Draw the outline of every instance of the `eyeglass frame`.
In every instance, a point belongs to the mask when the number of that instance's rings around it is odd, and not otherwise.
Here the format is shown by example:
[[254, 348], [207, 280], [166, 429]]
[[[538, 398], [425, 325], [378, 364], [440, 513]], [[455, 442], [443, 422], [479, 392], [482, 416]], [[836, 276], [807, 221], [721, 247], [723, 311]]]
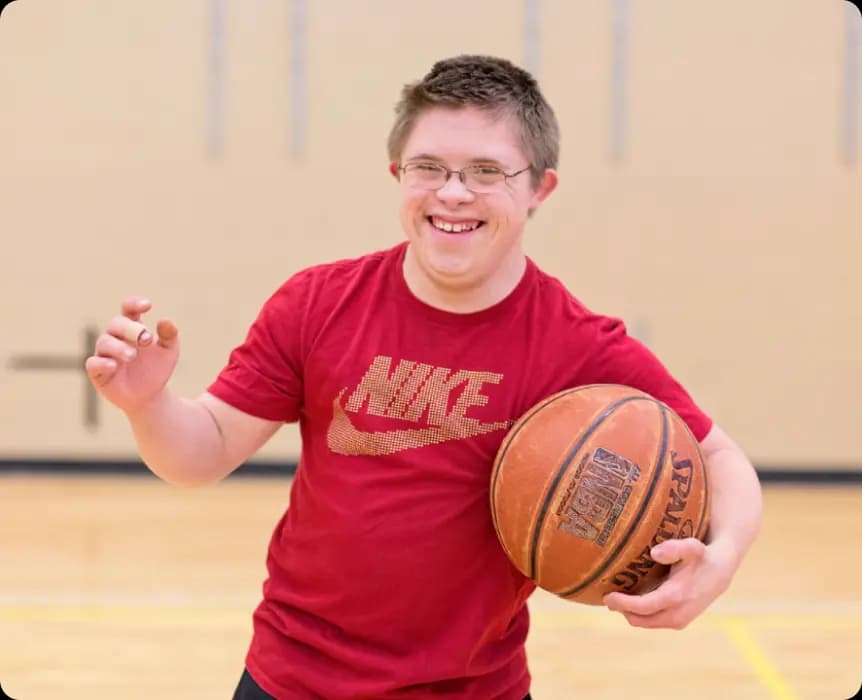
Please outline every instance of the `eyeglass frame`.
[[482, 166], [478, 164], [470, 165], [460, 170], [448, 168], [440, 163], [422, 162], [415, 163], [398, 164], [397, 171], [403, 175], [407, 167], [411, 165], [420, 165], [433, 166], [441, 170], [445, 173], [445, 178], [443, 182], [439, 187], [423, 188], [418, 188], [428, 191], [436, 191], [446, 186], [451, 178], [452, 174], [457, 174], [460, 182], [467, 190], [475, 194], [486, 194], [491, 192], [478, 192], [468, 187], [465, 178], [464, 171], [470, 168], [486, 167], [493, 168], [503, 175], [503, 179], [500, 183], [507, 183], [509, 179], [517, 176], [527, 171], [532, 169], [532, 165], [528, 165], [521, 169], [513, 173], [507, 173], [501, 168], [494, 166]]

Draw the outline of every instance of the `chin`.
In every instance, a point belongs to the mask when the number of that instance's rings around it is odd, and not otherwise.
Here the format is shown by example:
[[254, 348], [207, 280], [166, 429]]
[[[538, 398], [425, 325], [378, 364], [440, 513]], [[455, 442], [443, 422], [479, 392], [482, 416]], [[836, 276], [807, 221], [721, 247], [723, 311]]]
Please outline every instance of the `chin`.
[[474, 261], [465, 259], [460, 256], [443, 254], [436, 251], [426, 251], [427, 255], [424, 256], [424, 266], [433, 277], [453, 283], [458, 282], [462, 283], [477, 276], [476, 265]]

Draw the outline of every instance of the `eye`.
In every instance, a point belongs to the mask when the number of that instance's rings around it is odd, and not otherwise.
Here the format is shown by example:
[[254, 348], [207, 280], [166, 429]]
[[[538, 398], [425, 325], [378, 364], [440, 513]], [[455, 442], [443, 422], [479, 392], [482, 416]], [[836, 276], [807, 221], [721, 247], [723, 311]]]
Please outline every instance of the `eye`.
[[432, 173], [439, 172], [441, 169], [439, 165], [432, 163], [423, 163], [412, 163], [407, 166], [408, 169], [413, 170], [419, 172], [428, 173]]
[[476, 165], [478, 166], [474, 166], [474, 172], [481, 176], [495, 176], [502, 173], [501, 169], [491, 166]]

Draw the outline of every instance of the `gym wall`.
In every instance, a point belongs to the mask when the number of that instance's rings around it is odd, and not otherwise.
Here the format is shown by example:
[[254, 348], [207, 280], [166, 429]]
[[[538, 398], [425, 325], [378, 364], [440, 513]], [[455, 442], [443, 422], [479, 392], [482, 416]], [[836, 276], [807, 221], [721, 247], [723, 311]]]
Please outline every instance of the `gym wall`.
[[[130, 3], [47, 0], [9, 5], [0, 22], [0, 321], [0, 460], [134, 460], [134, 446], [123, 415], [94, 397], [81, 370], [91, 333], [105, 325], [126, 294], [143, 293], [180, 326], [183, 353], [172, 385], [179, 394], [196, 395], [213, 379], [267, 297], [288, 275], [305, 266], [399, 243], [398, 189], [387, 170], [385, 142], [400, 87], [423, 74], [436, 59], [460, 53], [492, 53], [524, 64], [526, 53], [562, 123], [561, 186], [527, 226], [526, 251], [593, 309], [624, 318], [762, 469], [860, 469], [862, 456], [856, 432], [862, 416], [862, 283], [857, 273], [862, 246], [862, 167], [856, 154], [861, 123], [858, 37], [841, 2], [769, 0], [737, 3], [482, 0], [421, 2], [331, 0], [254, 3], [209, 1]], [[268, 460], [296, 460], [299, 442], [296, 426], [287, 426], [258, 456]]]

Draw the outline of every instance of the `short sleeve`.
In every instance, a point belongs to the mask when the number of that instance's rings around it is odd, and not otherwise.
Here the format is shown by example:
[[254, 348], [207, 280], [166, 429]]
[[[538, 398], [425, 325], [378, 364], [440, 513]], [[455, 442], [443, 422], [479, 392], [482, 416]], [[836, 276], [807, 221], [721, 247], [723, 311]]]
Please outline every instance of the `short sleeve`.
[[686, 423], [698, 441], [702, 441], [712, 428], [712, 420], [695, 402], [684, 387], [675, 379], [659, 359], [642, 343], [629, 335], [622, 320], [603, 316], [595, 316], [591, 321], [593, 333], [589, 357], [585, 369], [591, 383], [610, 383], [630, 386], [645, 392], [673, 409]]
[[291, 422], [298, 420], [301, 407], [303, 392], [301, 343], [308, 293], [306, 278], [300, 273], [289, 280], [265, 302], [242, 344], [233, 349], [226, 365], [207, 389], [210, 393], [241, 411], [268, 420]]

